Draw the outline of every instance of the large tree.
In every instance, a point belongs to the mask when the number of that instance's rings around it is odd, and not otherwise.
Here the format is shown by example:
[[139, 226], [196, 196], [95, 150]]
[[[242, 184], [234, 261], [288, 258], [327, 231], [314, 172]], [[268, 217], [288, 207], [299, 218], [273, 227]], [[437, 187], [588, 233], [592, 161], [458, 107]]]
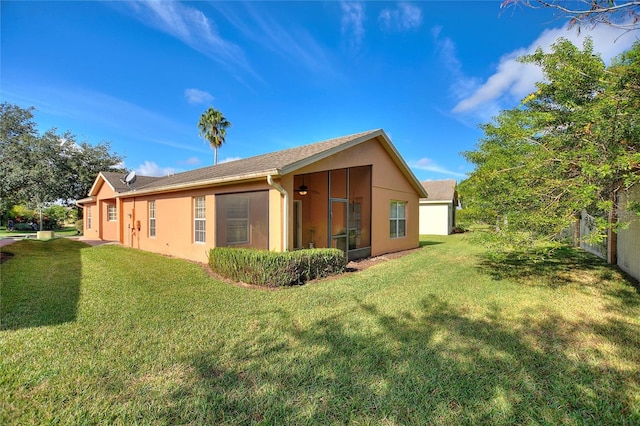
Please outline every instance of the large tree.
[[640, 182], [640, 42], [619, 57], [608, 68], [593, 51], [591, 40], [586, 39], [582, 51], [566, 40], [559, 39], [548, 54], [540, 50], [520, 60], [538, 65], [543, 69], [546, 80], [537, 84], [537, 91], [526, 97], [519, 107], [501, 112], [492, 123], [483, 125], [484, 136], [479, 142], [476, 150], [462, 153], [476, 167], [461, 185], [460, 190], [466, 205], [476, 217], [492, 223], [497, 221], [502, 230], [526, 231], [533, 238], [553, 238], [574, 221], [576, 214], [585, 208], [598, 217], [599, 235], [604, 235], [616, 209], [616, 193]]
[[542, 8], [551, 9], [555, 11], [560, 17], [569, 19], [569, 28], [577, 28], [579, 32], [582, 27], [593, 27], [602, 24], [607, 25], [629, 31], [640, 29], [640, 1], [634, 0], [621, 1], [609, 0], [577, 0], [570, 2], [563, 0], [505, 0], [500, 4], [503, 8], [520, 6], [524, 6], [535, 9]]
[[220, 111], [210, 106], [200, 117], [198, 125], [200, 132], [200, 136], [203, 136], [206, 141], [208, 141], [212, 149], [214, 149], [214, 165], [218, 164], [218, 149], [225, 141], [227, 128], [231, 127], [231, 123], [226, 119]]
[[38, 133], [31, 108], [24, 108], [4, 102], [0, 106], [0, 161], [2, 165], [0, 169], [0, 196], [3, 207], [21, 203], [28, 203], [41, 206], [48, 203], [59, 201], [69, 203], [86, 196], [99, 171], [124, 171], [118, 165], [122, 163], [123, 157], [111, 152], [109, 143], [100, 143], [96, 145], [76, 141], [76, 137], [70, 132], [59, 133], [56, 129], [51, 129], [42, 134]]

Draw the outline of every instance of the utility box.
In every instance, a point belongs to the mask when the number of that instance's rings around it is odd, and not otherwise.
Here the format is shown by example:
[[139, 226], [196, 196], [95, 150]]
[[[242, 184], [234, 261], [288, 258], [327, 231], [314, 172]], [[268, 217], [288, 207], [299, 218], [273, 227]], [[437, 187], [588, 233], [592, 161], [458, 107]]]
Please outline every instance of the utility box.
[[54, 238], [54, 231], [37, 231], [37, 239], [40, 240], [46, 240]]

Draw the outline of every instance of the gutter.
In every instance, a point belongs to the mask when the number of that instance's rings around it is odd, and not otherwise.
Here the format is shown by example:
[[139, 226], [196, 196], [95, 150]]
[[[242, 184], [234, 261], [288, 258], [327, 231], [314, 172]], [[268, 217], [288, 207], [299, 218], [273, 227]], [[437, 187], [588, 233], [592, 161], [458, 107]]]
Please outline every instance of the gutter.
[[84, 205], [82, 204], [89, 202], [95, 202], [97, 198], [93, 197], [88, 197], [86, 198], [80, 199], [75, 201], [74, 205], [79, 208], [84, 208]]
[[283, 227], [283, 240], [284, 238], [283, 247], [283, 251], [288, 251], [288, 233], [289, 201], [289, 195], [287, 191], [281, 186], [273, 181], [272, 175], [267, 175], [267, 183], [271, 186], [279, 191], [284, 197], [284, 202]]
[[228, 176], [196, 181], [194, 182], [186, 182], [178, 184], [172, 184], [148, 188], [136, 189], [129, 191], [115, 194], [114, 198], [122, 198], [135, 197], [150, 194], [154, 194], [180, 191], [190, 189], [195, 189], [225, 184], [232, 182], [239, 182], [251, 180], [259, 180], [272, 173], [277, 171], [273, 169], [265, 173], [265, 171], [240, 175]]

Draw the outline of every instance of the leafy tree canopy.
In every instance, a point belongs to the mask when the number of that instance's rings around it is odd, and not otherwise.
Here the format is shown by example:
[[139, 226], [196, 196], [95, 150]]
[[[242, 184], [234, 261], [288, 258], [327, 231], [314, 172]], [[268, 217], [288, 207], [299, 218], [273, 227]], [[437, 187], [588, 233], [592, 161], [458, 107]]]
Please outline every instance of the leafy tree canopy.
[[481, 126], [484, 133], [475, 150], [462, 153], [475, 166], [475, 170], [460, 186], [464, 204], [475, 218], [490, 223], [498, 223], [502, 230], [527, 231], [532, 238], [555, 238], [574, 221], [577, 214], [584, 208], [600, 218], [598, 235], [603, 236], [615, 209], [616, 193], [640, 182], [640, 41], [619, 57], [608, 67], [594, 54], [591, 40], [587, 39], [581, 50], [567, 40], [559, 39], [548, 54], [540, 50], [519, 60], [541, 66], [546, 80], [537, 84], [537, 91], [526, 97], [518, 108], [502, 111], [492, 122]]
[[2, 204], [5, 208], [14, 204], [27, 203], [41, 205], [61, 200], [67, 204], [86, 196], [99, 171], [124, 171], [117, 166], [123, 161], [123, 156], [111, 152], [109, 143], [100, 143], [96, 145], [77, 141], [75, 135], [69, 132], [60, 133], [55, 129], [51, 129], [42, 134], [38, 133], [33, 117], [33, 108], [24, 108], [4, 102], [0, 106], [0, 161], [3, 165], [0, 169], [0, 195]]

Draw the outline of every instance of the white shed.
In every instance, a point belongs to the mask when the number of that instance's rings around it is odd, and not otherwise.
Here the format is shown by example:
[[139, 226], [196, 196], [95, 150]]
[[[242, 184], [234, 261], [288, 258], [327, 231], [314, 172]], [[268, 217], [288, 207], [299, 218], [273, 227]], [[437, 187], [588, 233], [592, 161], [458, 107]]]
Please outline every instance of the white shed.
[[420, 199], [419, 214], [419, 230], [420, 234], [435, 235], [446, 235], [451, 234], [456, 224], [456, 211], [458, 200], [455, 180], [438, 180], [436, 181], [422, 181], [421, 183], [428, 194], [428, 198], [424, 199]]

